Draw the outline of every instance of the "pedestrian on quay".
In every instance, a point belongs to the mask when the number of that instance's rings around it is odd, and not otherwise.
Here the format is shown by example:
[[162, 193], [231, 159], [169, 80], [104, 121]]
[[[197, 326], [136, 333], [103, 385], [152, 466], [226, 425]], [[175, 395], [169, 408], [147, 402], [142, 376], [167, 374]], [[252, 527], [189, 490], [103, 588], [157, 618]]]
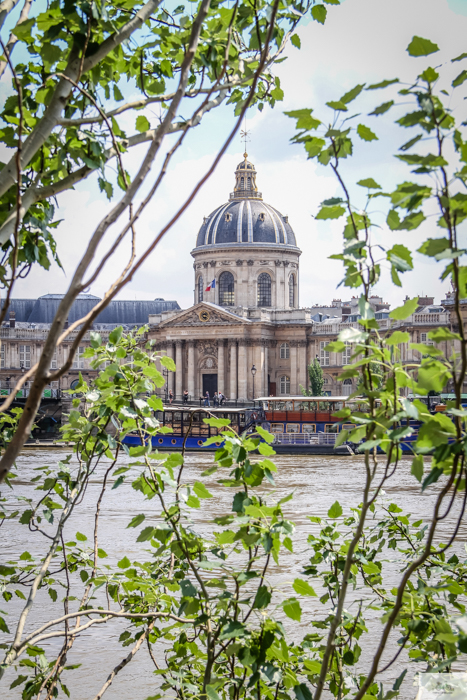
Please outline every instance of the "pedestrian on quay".
[[172, 403], [174, 399], [174, 396], [172, 390], [169, 390], [169, 404], [173, 404]]
[[210, 407], [210, 396], [209, 391], [206, 391], [205, 395], [204, 404], [205, 407]]
[[220, 406], [224, 405], [226, 399], [225, 395], [221, 392], [219, 392], [219, 398]]
[[219, 393], [215, 392], [213, 398], [213, 403], [214, 407], [218, 407], [219, 405], [219, 399], [218, 394]]
[[188, 401], [189, 395], [187, 390], [186, 389], [183, 393], [183, 404], [186, 405], [188, 404]]

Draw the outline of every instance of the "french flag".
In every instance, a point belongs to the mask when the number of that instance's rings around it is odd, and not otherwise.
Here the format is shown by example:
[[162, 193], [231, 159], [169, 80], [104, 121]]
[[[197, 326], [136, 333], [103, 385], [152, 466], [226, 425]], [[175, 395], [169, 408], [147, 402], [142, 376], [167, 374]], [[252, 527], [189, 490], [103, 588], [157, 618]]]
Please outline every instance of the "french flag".
[[205, 290], [207, 292], [211, 290], [211, 289], [215, 289], [215, 279], [213, 279], [213, 281], [209, 284]]

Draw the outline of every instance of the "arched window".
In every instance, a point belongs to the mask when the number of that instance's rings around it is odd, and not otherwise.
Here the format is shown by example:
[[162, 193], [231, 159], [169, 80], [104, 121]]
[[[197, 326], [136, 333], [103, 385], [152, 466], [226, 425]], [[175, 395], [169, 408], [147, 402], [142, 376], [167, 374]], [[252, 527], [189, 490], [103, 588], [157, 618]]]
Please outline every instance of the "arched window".
[[198, 289], [197, 293], [198, 299], [197, 298], [198, 303], [202, 302], [203, 300], [203, 294], [204, 290], [203, 281], [203, 277], [200, 275], [198, 278]]
[[287, 343], [282, 343], [280, 346], [280, 359], [289, 359], [290, 355], [290, 351], [289, 344]]
[[234, 306], [234, 278], [231, 272], [225, 271], [219, 277], [219, 306]]
[[280, 378], [280, 393], [283, 394], [290, 394], [290, 377], [285, 375]]
[[295, 277], [292, 273], [289, 278], [289, 307], [294, 309], [295, 305]]
[[257, 285], [257, 303], [258, 307], [271, 307], [271, 278], [268, 273], [264, 272], [259, 275]]

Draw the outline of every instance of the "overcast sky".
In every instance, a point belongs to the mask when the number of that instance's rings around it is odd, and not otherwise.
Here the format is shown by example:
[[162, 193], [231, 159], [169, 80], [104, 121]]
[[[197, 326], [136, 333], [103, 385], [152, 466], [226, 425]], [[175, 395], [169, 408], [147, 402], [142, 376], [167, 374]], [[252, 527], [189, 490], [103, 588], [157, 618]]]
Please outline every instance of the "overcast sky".
[[[317, 221], [313, 218], [322, 200], [340, 194], [338, 186], [328, 170], [307, 160], [302, 148], [288, 144], [294, 132], [294, 122], [283, 115], [283, 111], [304, 107], [313, 107], [318, 117], [330, 118], [330, 111], [323, 106], [326, 101], [338, 98], [357, 83], [373, 83], [393, 76], [409, 82], [429, 64], [436, 66], [467, 50], [467, 0], [346, 0], [340, 7], [329, 5], [325, 27], [310, 21], [299, 30], [303, 49], [288, 48], [288, 60], [276, 68], [285, 92], [285, 99], [272, 110], [251, 113], [247, 119], [251, 135], [248, 152], [258, 171], [257, 181], [265, 201], [287, 215], [303, 252], [300, 263], [300, 306], [308, 306], [350, 296], [350, 290], [336, 289], [342, 270], [340, 262], [328, 260], [330, 253], [340, 252], [342, 223]], [[152, 299], [159, 297], [177, 300], [183, 309], [193, 303], [193, 260], [190, 255], [203, 217], [226, 201], [234, 183], [233, 171], [244, 150], [240, 138], [236, 138], [226, 157], [193, 203], [120, 297]], [[232, 111], [224, 106], [210, 114], [187, 138], [183, 154], [175, 159], [157, 196], [137, 225], [139, 238], [138, 250], [142, 250], [168, 220], [210, 164], [233, 123]], [[98, 191], [97, 178], [92, 177], [72, 191], [59, 197], [59, 217], [63, 220], [56, 232], [59, 254], [65, 269], [65, 274], [57, 268], [47, 273], [37, 269], [17, 285], [15, 296], [32, 297], [54, 292], [64, 292], [76, 264], [94, 227], [110, 206]], [[409, 177], [409, 170], [391, 155], [411, 136], [398, 127], [383, 127], [382, 118], [364, 116], [375, 107], [391, 97], [384, 91], [370, 91], [357, 106], [363, 115], [356, 123], [363, 121], [380, 135], [380, 141], [358, 146], [357, 155], [344, 170], [350, 183], [371, 175], [386, 189]], [[439, 270], [418, 256], [419, 270], [404, 275], [402, 291], [392, 287], [386, 274], [376, 290], [396, 306], [405, 295], [433, 294], [438, 302], [450, 286], [438, 280]], [[394, 234], [383, 226], [378, 236], [382, 244], [389, 248], [396, 241], [415, 248], [424, 237], [438, 235], [433, 220], [429, 220], [415, 232]], [[407, 56], [406, 48], [414, 34], [431, 39], [440, 46], [440, 52], [432, 57], [415, 59]], [[101, 296], [125, 260], [123, 254], [116, 257], [90, 291]], [[466, 102], [459, 98], [459, 104], [452, 103], [458, 117], [467, 118]], [[447, 67], [448, 83], [464, 66], [458, 63]], [[131, 165], [135, 167], [143, 153], [143, 148], [131, 156]], [[146, 112], [153, 123], [157, 110]]]

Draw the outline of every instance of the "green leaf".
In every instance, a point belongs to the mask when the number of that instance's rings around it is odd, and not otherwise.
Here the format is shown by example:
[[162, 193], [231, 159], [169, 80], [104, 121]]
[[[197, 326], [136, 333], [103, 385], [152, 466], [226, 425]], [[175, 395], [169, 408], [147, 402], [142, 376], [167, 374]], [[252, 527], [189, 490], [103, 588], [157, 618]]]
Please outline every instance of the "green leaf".
[[109, 335], [109, 343], [113, 345], [117, 345], [120, 340], [122, 336], [123, 331], [123, 327], [119, 326], [111, 331]]
[[395, 320], [404, 320], [413, 314], [418, 306], [418, 297], [412, 298], [414, 299], [409, 299], [401, 306], [394, 309], [390, 311], [389, 316]]
[[467, 80], [467, 70], [463, 70], [452, 82], [452, 87], [456, 87], [464, 83], [465, 80]]
[[143, 514], [139, 514], [134, 517], [127, 526], [127, 528], [133, 527], [131, 528], [138, 527], [145, 519], [145, 515]]
[[333, 505], [332, 505], [328, 511], [328, 517], [333, 519], [337, 518], [341, 516], [343, 512], [342, 508], [339, 502], [336, 500]]
[[193, 484], [193, 489], [196, 495], [200, 498], [211, 498], [213, 497], [211, 493], [207, 490], [203, 483], [199, 482], [195, 482], [194, 486]]
[[197, 591], [195, 587], [192, 582], [188, 579], [184, 579], [179, 582], [182, 592], [182, 597], [197, 597]]
[[316, 129], [321, 123], [318, 119], [314, 118], [311, 114], [313, 110], [311, 109], [299, 109], [301, 110], [285, 111], [285, 115], [291, 118], [297, 119], [296, 129], [301, 130], [309, 130]]
[[99, 333], [91, 330], [90, 335], [90, 341], [91, 347], [95, 349], [101, 346], [102, 345], [102, 341], [101, 337]]
[[316, 593], [310, 584], [306, 581], [302, 579], [296, 578], [293, 584], [293, 588], [296, 593], [300, 595], [307, 596], [316, 596]]
[[254, 600], [253, 607], [255, 609], [261, 609], [265, 608], [269, 605], [271, 598], [271, 593], [267, 586], [261, 585], [258, 589]]
[[346, 93], [340, 98], [340, 102], [347, 104], [352, 101], [360, 94], [363, 89], [365, 85], [366, 84], [362, 84], [356, 86], [352, 89]]
[[396, 209], [391, 209], [388, 213], [386, 221], [391, 231], [398, 230], [400, 227], [401, 223], [399, 214]]
[[348, 111], [348, 109], [344, 102], [338, 101], [330, 101], [325, 104], [334, 110], [339, 111]]
[[394, 101], [393, 100], [382, 104], [376, 108], [373, 112], [369, 113], [370, 117], [372, 115], [378, 116], [386, 112], [394, 105]]
[[299, 49], [301, 48], [301, 42], [300, 38], [298, 34], [294, 34], [293, 36], [292, 34], [291, 41], [292, 45]]
[[155, 530], [152, 526], [148, 526], [142, 530], [139, 535], [137, 539], [137, 542], [142, 542], [150, 540], [153, 536]]
[[370, 128], [360, 123], [357, 127], [357, 132], [361, 139], [367, 141], [378, 140], [378, 138]]
[[[300, 683], [299, 685], [295, 685], [293, 689], [296, 699], [297, 700], [312, 700], [312, 695], [308, 687], [305, 683]], [[318, 674], [321, 667], [318, 663], [319, 668], [317, 672]]]
[[392, 84], [398, 83], [399, 79], [395, 78], [397, 79], [387, 79], [375, 84], [373, 84], [367, 87], [366, 90], [371, 90], [384, 88]]
[[421, 38], [423, 37], [413, 36], [412, 40], [406, 49], [410, 56], [417, 57], [426, 56], [439, 51], [438, 45], [434, 43], [427, 39]]
[[207, 686], [206, 684], [206, 694], [209, 699], [210, 700], [221, 700], [220, 696], [212, 685], [208, 684]]
[[108, 556], [106, 552], [102, 548], [98, 548], [97, 553], [98, 551], [98, 557], [101, 558], [106, 558]]
[[324, 24], [326, 19], [327, 14], [327, 10], [324, 5], [318, 4], [320, 5], [314, 5], [311, 10], [311, 14], [314, 20], [318, 21], [319, 23]]
[[139, 115], [136, 120], [136, 130], [142, 133], [147, 131], [150, 130], [150, 124], [147, 118], [143, 115]]
[[117, 564], [118, 567], [123, 569], [128, 568], [131, 566], [131, 562], [126, 556], [120, 560]]
[[240, 622], [236, 621], [231, 621], [223, 627], [220, 635], [218, 640], [222, 641], [228, 639], [238, 638], [245, 637], [248, 633], [245, 625]]
[[424, 460], [422, 455], [418, 455], [413, 458], [411, 469], [411, 474], [417, 479], [420, 484], [423, 478], [424, 466]]
[[167, 356], [161, 356], [160, 359], [160, 363], [169, 370], [173, 372], [177, 371], [176, 370], [176, 366], [175, 363], [173, 359]]
[[409, 342], [410, 338], [409, 333], [400, 331], [394, 331], [385, 341], [386, 345], [390, 346], [397, 345], [403, 343]]
[[203, 419], [204, 423], [205, 423], [213, 427], [220, 428], [224, 427], [229, 426], [231, 421], [227, 419], [213, 418], [206, 418], [208, 419]]
[[465, 52], [460, 55], [452, 59], [451, 58], [451, 62], [456, 62], [462, 60], [467, 57], [467, 53]]
[[76, 534], [75, 536], [78, 541], [86, 541], [87, 539], [87, 537], [83, 534], [80, 532], [76, 532]]
[[381, 186], [372, 178], [366, 178], [357, 182], [357, 185], [368, 188], [369, 189], [381, 189]]
[[265, 430], [259, 426], [256, 426], [255, 429], [258, 434], [269, 444], [274, 442], [274, 435]]
[[12, 689], [23, 683], [24, 681], [28, 680], [28, 676], [19, 675], [11, 684], [10, 687], [10, 689]]
[[433, 83], [439, 78], [439, 74], [432, 68], [430, 67], [421, 73], [420, 77], [424, 80], [429, 83]]
[[418, 135], [411, 139], [399, 148], [399, 150], [404, 151], [408, 150], [410, 148], [421, 139], [422, 139], [423, 135], [422, 134], [418, 134]]
[[338, 205], [336, 206], [323, 206], [315, 218], [318, 220], [335, 219], [340, 218], [345, 212], [345, 207]]
[[400, 272], [407, 271], [413, 269], [413, 262], [411, 254], [409, 250], [404, 245], [400, 244], [395, 244], [391, 249], [387, 251], [387, 258], [396, 268]]
[[191, 508], [200, 508], [200, 503], [199, 499], [192, 495], [191, 495], [187, 498], [186, 502], [187, 506]]
[[10, 632], [5, 620], [4, 619], [4, 618], [0, 616], [0, 631], [5, 632], [3, 633], [9, 634]]
[[290, 598], [283, 601], [282, 606], [285, 614], [292, 620], [300, 622], [301, 620], [301, 607], [299, 601], [295, 598]]
[[438, 467], [434, 467], [430, 472], [424, 480], [422, 486], [422, 492], [430, 485], [438, 481], [438, 480], [443, 473], [443, 469]]
[[449, 239], [445, 238], [438, 238], [434, 239], [430, 238], [423, 242], [418, 251], [419, 252], [427, 256], [434, 257], [438, 255], [444, 251], [450, 249], [450, 243]]

